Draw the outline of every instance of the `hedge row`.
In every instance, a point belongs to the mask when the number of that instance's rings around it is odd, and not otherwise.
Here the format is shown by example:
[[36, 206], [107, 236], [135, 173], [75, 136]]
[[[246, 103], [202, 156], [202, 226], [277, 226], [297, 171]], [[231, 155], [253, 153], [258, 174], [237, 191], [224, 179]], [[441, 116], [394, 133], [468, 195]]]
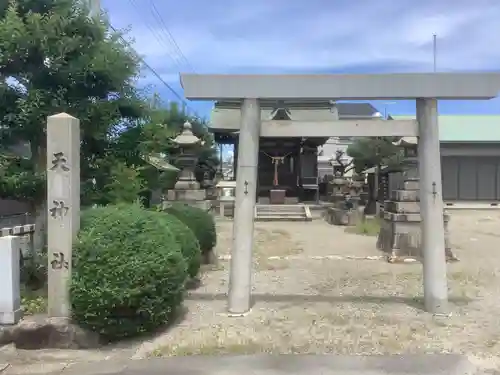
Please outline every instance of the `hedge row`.
[[132, 337], [145, 332], [150, 332], [169, 322], [183, 301], [186, 281], [198, 274], [201, 261], [201, 251], [209, 251], [215, 244], [215, 224], [210, 214], [187, 205], [175, 205], [165, 212], [157, 212], [145, 210], [137, 204], [101, 207], [83, 211], [81, 222], [81, 229], [74, 249], [71, 291], [71, 298], [73, 318], [81, 326], [98, 333], [107, 340], [113, 340]]

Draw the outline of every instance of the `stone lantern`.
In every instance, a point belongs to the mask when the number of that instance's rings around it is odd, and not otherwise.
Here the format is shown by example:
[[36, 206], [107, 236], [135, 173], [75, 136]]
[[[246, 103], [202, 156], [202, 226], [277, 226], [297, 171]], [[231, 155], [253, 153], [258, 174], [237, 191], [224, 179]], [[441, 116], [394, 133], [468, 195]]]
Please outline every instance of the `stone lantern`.
[[[377, 245], [378, 248], [388, 254], [388, 262], [402, 262], [422, 260], [421, 221], [419, 198], [418, 144], [418, 137], [404, 137], [393, 144], [401, 147], [404, 153], [403, 170], [403, 183], [400, 189], [392, 191], [390, 195], [390, 200], [384, 203], [384, 213], [378, 238]], [[445, 232], [445, 253], [447, 261], [453, 261], [458, 260], [451, 251], [448, 228], [449, 216], [445, 211], [443, 216]]]
[[399, 141], [392, 143], [395, 145], [402, 148], [404, 160], [403, 161], [403, 165], [405, 180], [418, 180], [419, 176], [418, 169], [418, 141], [417, 137], [403, 137]]
[[185, 121], [182, 132], [177, 137], [171, 140], [180, 148], [180, 153], [176, 159], [176, 164], [180, 169], [178, 180], [173, 189], [168, 191], [167, 200], [164, 204], [165, 207], [172, 201], [182, 202], [206, 210], [210, 210], [210, 201], [207, 200], [207, 194], [205, 189], [201, 189], [200, 185], [197, 181], [194, 173], [198, 162], [198, 153], [200, 148], [203, 144], [202, 140], [193, 134], [191, 124]]
[[203, 144], [200, 138], [194, 135], [192, 131], [192, 127], [189, 122], [185, 122], [183, 126], [183, 130], [177, 137], [171, 140], [180, 148], [180, 154], [177, 158], [176, 163], [181, 169], [177, 183], [175, 185], [175, 190], [189, 190], [193, 189], [197, 190], [200, 189], [200, 185], [196, 180], [194, 172], [198, 162], [198, 150]]

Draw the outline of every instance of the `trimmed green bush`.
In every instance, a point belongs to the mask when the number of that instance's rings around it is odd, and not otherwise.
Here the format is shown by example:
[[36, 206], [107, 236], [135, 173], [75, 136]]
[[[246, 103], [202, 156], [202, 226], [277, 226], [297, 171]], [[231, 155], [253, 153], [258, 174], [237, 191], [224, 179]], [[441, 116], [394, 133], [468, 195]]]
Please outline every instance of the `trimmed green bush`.
[[187, 266], [176, 238], [156, 213], [144, 210], [138, 204], [122, 205], [94, 208], [83, 213], [81, 229], [74, 249], [71, 291], [71, 300], [73, 317], [78, 324], [97, 333], [110, 340], [132, 337], [145, 332], [150, 332], [169, 322], [182, 302], [187, 274]]
[[164, 221], [166, 226], [174, 235], [181, 248], [181, 251], [187, 263], [187, 270], [189, 277], [193, 278], [197, 276], [201, 265], [201, 252], [199, 242], [191, 229], [176, 217], [174, 215], [163, 212], [155, 212], [160, 219]]
[[202, 253], [205, 254], [211, 251], [215, 247], [217, 238], [216, 235], [216, 228], [214, 219], [210, 213], [195, 207], [181, 203], [174, 203], [166, 209], [166, 212], [175, 216], [192, 230], [198, 240]]

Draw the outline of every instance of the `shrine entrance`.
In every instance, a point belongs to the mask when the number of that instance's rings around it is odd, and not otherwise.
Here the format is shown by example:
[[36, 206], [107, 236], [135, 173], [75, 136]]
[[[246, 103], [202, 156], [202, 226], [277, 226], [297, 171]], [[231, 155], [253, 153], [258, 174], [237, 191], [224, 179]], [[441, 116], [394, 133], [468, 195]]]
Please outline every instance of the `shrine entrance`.
[[[328, 138], [333, 136], [372, 137], [418, 137], [418, 160], [420, 177], [419, 194], [423, 263], [424, 297], [426, 310], [433, 313], [447, 313], [448, 293], [446, 270], [445, 235], [443, 216], [442, 182], [438, 121], [438, 100], [457, 99], [490, 99], [497, 96], [500, 90], [500, 73], [416, 73], [412, 74], [327, 75], [215, 75], [181, 74], [181, 81], [186, 98], [196, 100], [229, 100], [234, 103], [233, 116], [216, 125], [237, 132], [239, 140], [236, 179], [236, 198], [233, 228], [234, 232], [228, 298], [228, 310], [230, 314], [241, 315], [251, 310], [252, 255], [255, 205], [258, 194], [258, 179], [260, 156], [260, 139], [305, 138]], [[287, 119], [284, 113], [282, 119], [262, 118], [261, 103], [271, 100], [279, 103], [284, 100], [395, 100], [416, 100], [417, 120], [395, 120], [387, 121], [379, 119], [359, 122], [355, 120]], [[285, 161], [283, 154], [273, 154], [264, 150], [272, 164], [273, 181], [279, 187], [282, 183], [275, 178], [275, 168]]]
[[[319, 185], [318, 176], [318, 147], [323, 145], [329, 137], [296, 137], [292, 135], [284, 137], [261, 137], [259, 143], [257, 189], [256, 202], [263, 204], [294, 204], [300, 202], [312, 202], [318, 200]], [[273, 100], [260, 100], [261, 120], [280, 121], [294, 121], [298, 119], [321, 119], [325, 121], [337, 120], [337, 103], [327, 100], [302, 101], [296, 100], [277, 101]], [[235, 176], [237, 173], [239, 146], [239, 128], [238, 124], [241, 120], [239, 112], [240, 105], [238, 101], [221, 100], [216, 102], [212, 112], [209, 127], [217, 143], [233, 145], [234, 153], [234, 159], [233, 166]], [[360, 109], [366, 110], [366, 105], [359, 103]], [[375, 107], [368, 106], [375, 113]], [[353, 113], [363, 113], [357, 109]], [[348, 110], [354, 109], [349, 106]]]

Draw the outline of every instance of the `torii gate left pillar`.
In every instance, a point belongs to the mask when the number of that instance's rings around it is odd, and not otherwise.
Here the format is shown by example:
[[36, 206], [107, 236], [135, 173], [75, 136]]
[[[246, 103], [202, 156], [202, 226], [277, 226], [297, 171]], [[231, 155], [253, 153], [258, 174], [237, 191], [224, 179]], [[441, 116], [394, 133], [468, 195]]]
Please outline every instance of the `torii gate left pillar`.
[[[305, 122], [289, 121], [278, 121], [262, 124], [258, 98], [279, 100], [294, 99], [364, 100], [411, 99], [416, 101], [418, 129], [413, 134], [400, 133], [409, 124], [394, 127], [394, 136], [410, 135], [419, 137], [420, 197], [423, 255], [425, 308], [430, 313], [445, 313], [448, 304], [443, 217], [439, 132], [437, 118], [437, 99], [490, 99], [497, 96], [500, 89], [500, 73], [416, 73], [409, 74], [330, 75], [207, 75], [189, 74], [181, 75], [181, 82], [187, 99], [209, 100], [242, 99], [235, 213], [233, 246], [231, 264], [228, 309], [230, 314], [241, 315], [250, 310], [254, 210], [255, 202], [259, 136], [304, 136], [305, 130], [308, 136], [326, 137], [339, 135], [369, 136], [367, 131], [371, 126], [370, 136], [387, 136], [387, 132], [380, 127], [380, 133], [372, 129], [379, 127], [380, 123], [333, 121], [329, 124], [309, 122], [305, 128]], [[382, 125], [390, 127], [391, 121]]]
[[238, 153], [234, 219], [233, 230], [233, 250], [231, 254], [231, 260], [228, 299], [228, 314], [239, 315], [249, 312], [251, 305], [252, 254], [253, 250], [254, 219], [257, 185], [259, 143], [261, 123], [261, 113], [259, 99], [243, 99], [241, 109], [241, 121], [239, 137], [239, 148]]

